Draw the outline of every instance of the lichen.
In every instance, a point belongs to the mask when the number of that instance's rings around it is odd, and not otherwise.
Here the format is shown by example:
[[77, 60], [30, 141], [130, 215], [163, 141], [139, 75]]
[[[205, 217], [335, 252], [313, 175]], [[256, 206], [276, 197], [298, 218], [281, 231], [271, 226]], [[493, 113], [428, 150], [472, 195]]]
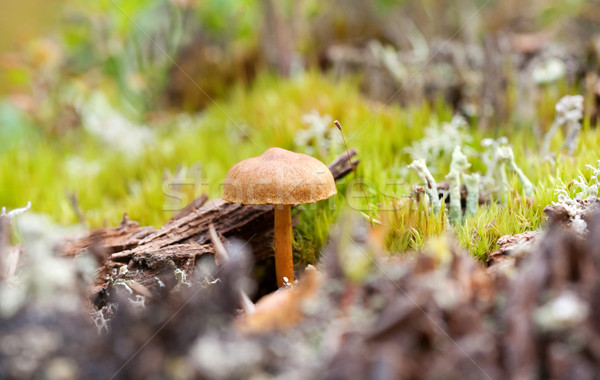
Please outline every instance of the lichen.
[[567, 136], [562, 146], [563, 150], [565, 147], [571, 155], [574, 153], [576, 147], [577, 141], [581, 127], [580, 121], [583, 117], [583, 111], [584, 101], [583, 96], [579, 95], [570, 96], [568, 95], [561, 98], [557, 103], [555, 108], [556, 110], [555, 119], [550, 129], [544, 138], [542, 149], [542, 155], [548, 154], [552, 138], [556, 133], [563, 126], [567, 128]]
[[455, 170], [451, 170], [449, 174], [445, 177], [449, 184], [450, 199], [449, 210], [449, 219], [450, 223], [455, 224], [461, 223], [462, 219], [461, 199], [460, 184], [460, 173]]
[[31, 208], [31, 202], [28, 202], [26, 206], [22, 208], [20, 208], [14, 209], [8, 212], [6, 211], [6, 207], [2, 207], [0, 211], [0, 217], [3, 217], [8, 218], [9, 221], [16, 216], [23, 214]]
[[110, 321], [116, 310], [118, 305], [114, 303], [110, 303], [100, 309], [90, 311], [91, 318], [97, 330], [97, 333], [100, 334], [104, 332], [108, 332], [110, 327]]
[[341, 144], [341, 136], [336, 128], [332, 126], [333, 118], [329, 115], [321, 115], [317, 110], [314, 110], [302, 116], [301, 121], [307, 127], [297, 131], [294, 140], [296, 146], [303, 149], [308, 154], [313, 154], [318, 153], [324, 155], [334, 148]]
[[[462, 152], [460, 146], [456, 146], [453, 152], [450, 167], [450, 173], [445, 177], [449, 184], [450, 199], [449, 212], [449, 219], [452, 224], [456, 224], [461, 223], [462, 219], [461, 192], [461, 175], [464, 179], [465, 171], [471, 166], [466, 157]], [[478, 189], [473, 193], [476, 193], [477, 201], [478, 203]], [[471, 186], [473, 183], [473, 179], [469, 178]]]
[[595, 167], [589, 164], [585, 166], [592, 174], [589, 182], [582, 175], [570, 182], [575, 185], [577, 192], [572, 197], [565, 187], [561, 186], [554, 190], [558, 200], [551, 203], [545, 210], [549, 215], [558, 210], [568, 218], [566, 225], [583, 237], [588, 232], [586, 219], [592, 212], [597, 210], [600, 206], [600, 198], [598, 198], [598, 194], [600, 167], [600, 159]]
[[518, 166], [515, 161], [514, 156], [513, 149], [509, 146], [499, 147], [499, 156], [503, 164], [516, 174], [522, 184], [525, 196], [529, 198], [534, 196], [535, 188], [531, 182]]
[[[452, 160], [450, 166], [450, 173], [445, 177], [449, 184], [450, 201], [449, 208], [449, 219], [452, 224], [456, 224], [462, 222], [461, 189], [461, 176], [467, 190], [467, 207], [464, 213], [471, 215], [476, 213], [479, 202], [480, 175], [476, 173], [468, 174], [466, 172], [471, 166], [467, 158], [463, 153], [460, 146], [456, 146], [452, 154]], [[416, 172], [425, 184], [424, 190], [430, 203], [433, 207], [433, 211], [437, 214], [441, 207], [441, 201], [435, 179], [428, 169], [424, 159], [419, 159], [412, 162], [408, 167]]]
[[184, 287], [182, 286], [188, 287], [192, 286], [191, 282], [187, 280], [187, 275], [185, 271], [179, 268], [175, 269], [174, 274], [177, 280], [177, 284], [173, 287], [172, 292], [176, 292], [182, 289]]
[[463, 174], [463, 180], [467, 191], [466, 208], [465, 213], [468, 215], [475, 215], [479, 204], [479, 198], [480, 176], [477, 172], [472, 174]]
[[496, 185], [496, 179], [501, 177], [499, 163], [500, 159], [499, 154], [499, 148], [507, 145], [509, 140], [505, 137], [501, 137], [497, 139], [487, 138], [481, 141], [481, 146], [487, 150], [481, 155], [482, 160], [486, 166], [486, 174], [482, 177], [481, 182], [483, 186], [491, 187]]
[[420, 178], [425, 184], [425, 191], [428, 198], [430, 204], [432, 205], [433, 211], [436, 215], [440, 211], [441, 205], [441, 199], [440, 199], [436, 182], [432, 175], [428, 169], [426, 163], [424, 159], [419, 159], [412, 162], [408, 167], [409, 168], [415, 171]]
[[[412, 160], [424, 159], [427, 162], [437, 162], [441, 159], [445, 159], [450, 160], [452, 152], [456, 146], [465, 146], [473, 140], [467, 130], [467, 124], [463, 116], [455, 115], [450, 122], [446, 122], [439, 125], [436, 121], [424, 129], [425, 136], [419, 140], [415, 142], [409, 147], [404, 149], [411, 157]], [[430, 171], [434, 174], [440, 174], [434, 166]]]
[[536, 309], [534, 313], [534, 320], [540, 329], [548, 331], [558, 331], [574, 327], [586, 319], [589, 313], [589, 308], [586, 302], [582, 300], [575, 294], [569, 291], [565, 291], [557, 297]]

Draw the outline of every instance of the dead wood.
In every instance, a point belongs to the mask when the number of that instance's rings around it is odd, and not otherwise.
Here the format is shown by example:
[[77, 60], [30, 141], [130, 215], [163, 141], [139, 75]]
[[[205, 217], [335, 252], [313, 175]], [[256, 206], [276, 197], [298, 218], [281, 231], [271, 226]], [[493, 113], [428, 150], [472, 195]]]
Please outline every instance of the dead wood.
[[171, 221], [178, 219], [201, 207], [207, 202], [209, 198], [207, 194], [202, 194], [202, 195], [196, 198], [173, 216], [170, 220]]
[[[499, 248], [490, 254], [487, 260], [488, 267], [494, 266], [494, 265], [508, 261], [514, 261], [517, 255], [513, 254], [520, 249], [531, 247], [532, 245], [541, 234], [537, 231], [525, 231], [525, 232], [513, 235], [505, 235], [499, 238], [497, 242]], [[520, 251], [525, 253], [525, 250]]]
[[565, 227], [569, 227], [574, 218], [576, 213], [579, 213], [579, 215], [586, 223], [590, 222], [591, 218], [600, 207], [600, 198], [589, 198], [585, 199], [573, 199], [574, 204], [569, 207], [562, 203], [556, 203], [546, 206], [543, 210], [550, 224], [556, 224]]
[[125, 213], [118, 227], [111, 227], [98, 229], [90, 232], [83, 237], [65, 241], [60, 249], [64, 255], [75, 255], [91, 248], [99, 249], [106, 254], [110, 254], [122, 251], [137, 246], [140, 239], [156, 230], [152, 227], [140, 227], [138, 222], [131, 221], [126, 213]]

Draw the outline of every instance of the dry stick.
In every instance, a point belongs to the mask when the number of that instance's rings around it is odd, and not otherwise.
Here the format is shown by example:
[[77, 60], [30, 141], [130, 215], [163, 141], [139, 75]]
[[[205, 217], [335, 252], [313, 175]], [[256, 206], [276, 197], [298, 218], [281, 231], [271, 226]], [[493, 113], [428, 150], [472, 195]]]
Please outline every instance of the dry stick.
[[372, 228], [374, 225], [372, 214], [370, 207], [368, 198], [366, 193], [363, 187], [361, 182], [358, 179], [356, 171], [351, 159], [346, 141], [343, 132], [341, 125], [338, 120], [335, 120], [334, 123], [339, 130], [341, 134], [346, 150], [346, 152], [348, 156], [348, 160], [350, 164], [356, 180], [357, 180], [359, 186], [365, 198], [369, 214], [369, 218], [371, 225]]
[[67, 198], [73, 209], [75, 213], [80, 224], [84, 226], [86, 225], [85, 219], [83, 215], [82, 211], [80, 207], [77, 193], [74, 190], [73, 192], [65, 191]]

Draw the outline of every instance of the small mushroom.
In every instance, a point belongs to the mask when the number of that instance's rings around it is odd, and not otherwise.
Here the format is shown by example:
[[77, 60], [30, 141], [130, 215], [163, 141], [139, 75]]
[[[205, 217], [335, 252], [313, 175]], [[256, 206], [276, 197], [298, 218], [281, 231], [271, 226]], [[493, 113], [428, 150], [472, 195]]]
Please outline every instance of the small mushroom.
[[291, 209], [292, 205], [312, 203], [329, 198], [337, 193], [334, 179], [328, 167], [318, 160], [305, 154], [295, 153], [279, 148], [270, 148], [260, 156], [247, 159], [238, 163], [232, 167], [226, 175], [222, 197], [226, 201], [237, 203], [259, 205], [274, 204], [274, 215], [275, 261], [277, 281], [279, 288], [287, 282], [294, 282], [292, 247], [292, 232]]

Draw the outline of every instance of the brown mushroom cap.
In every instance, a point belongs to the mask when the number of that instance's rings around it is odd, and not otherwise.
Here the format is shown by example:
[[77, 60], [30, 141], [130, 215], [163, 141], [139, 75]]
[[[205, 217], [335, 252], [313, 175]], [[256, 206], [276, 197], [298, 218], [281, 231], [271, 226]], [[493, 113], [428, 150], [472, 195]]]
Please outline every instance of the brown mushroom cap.
[[304, 204], [316, 202], [337, 194], [334, 178], [328, 167], [318, 160], [305, 154], [296, 153], [279, 148], [270, 148], [260, 156], [247, 159], [236, 164], [228, 172], [226, 176], [222, 198], [227, 201], [245, 204]]

